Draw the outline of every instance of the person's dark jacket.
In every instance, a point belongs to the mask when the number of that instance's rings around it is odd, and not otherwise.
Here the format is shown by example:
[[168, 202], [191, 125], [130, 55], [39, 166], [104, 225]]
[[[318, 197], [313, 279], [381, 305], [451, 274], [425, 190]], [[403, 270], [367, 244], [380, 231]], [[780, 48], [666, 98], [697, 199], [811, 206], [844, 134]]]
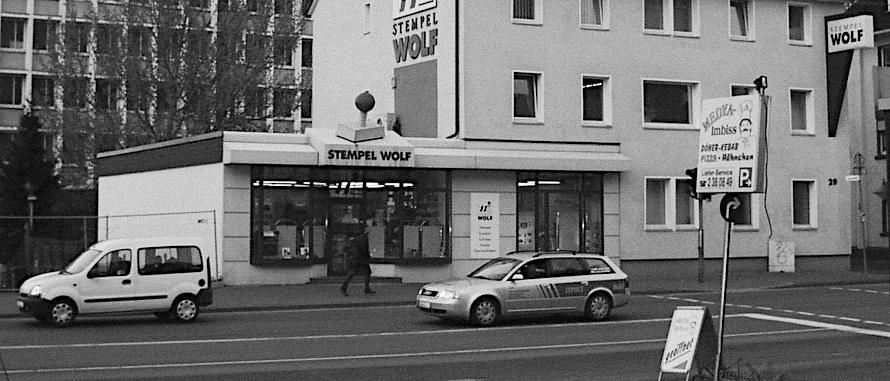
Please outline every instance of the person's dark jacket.
[[354, 244], [349, 246], [351, 250], [350, 255], [350, 267], [370, 273], [370, 255], [368, 243], [368, 238], [366, 234], [361, 234], [356, 237]]

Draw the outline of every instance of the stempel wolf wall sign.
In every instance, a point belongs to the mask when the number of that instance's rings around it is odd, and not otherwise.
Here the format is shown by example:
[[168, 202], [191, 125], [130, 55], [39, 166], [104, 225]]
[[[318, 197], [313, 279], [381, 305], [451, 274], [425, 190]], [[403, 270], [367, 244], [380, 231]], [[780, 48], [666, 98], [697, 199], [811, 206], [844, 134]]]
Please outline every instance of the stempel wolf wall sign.
[[698, 171], [696, 191], [700, 193], [747, 193], [762, 192], [764, 169], [763, 169], [765, 149], [766, 112], [769, 98], [750, 95], [703, 100], [702, 106], [704, 118], [701, 126], [698, 153]]
[[419, 60], [426, 58], [432, 58], [435, 54], [435, 49], [438, 43], [438, 22], [436, 10], [438, 0], [393, 0], [393, 24], [392, 33], [394, 37], [392, 41], [393, 45], [396, 63], [405, 65], [415, 63]]

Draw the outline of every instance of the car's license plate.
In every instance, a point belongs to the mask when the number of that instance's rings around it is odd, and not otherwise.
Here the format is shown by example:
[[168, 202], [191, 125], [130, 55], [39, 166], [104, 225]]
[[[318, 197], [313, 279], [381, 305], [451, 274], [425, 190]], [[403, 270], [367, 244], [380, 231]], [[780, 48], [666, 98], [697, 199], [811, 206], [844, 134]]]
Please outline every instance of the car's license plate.
[[18, 308], [23, 308], [24, 306], [24, 302], [22, 301], [17, 301], [17, 304]]
[[418, 301], [418, 307], [421, 308], [426, 308], [426, 309], [430, 308], [430, 303], [427, 301]]

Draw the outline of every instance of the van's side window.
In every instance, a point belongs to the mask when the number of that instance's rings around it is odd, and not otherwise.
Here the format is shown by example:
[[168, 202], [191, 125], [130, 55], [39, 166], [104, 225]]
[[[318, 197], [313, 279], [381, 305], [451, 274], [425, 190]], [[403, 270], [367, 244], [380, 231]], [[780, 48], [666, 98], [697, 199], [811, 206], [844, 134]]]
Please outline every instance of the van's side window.
[[108, 253], [99, 260], [89, 272], [89, 276], [94, 278], [98, 277], [119, 276], [125, 276], [130, 273], [131, 257], [131, 251], [127, 249], [110, 252]]
[[201, 257], [200, 250], [196, 247], [191, 246], [187, 247], [184, 246], [180, 247], [166, 247], [144, 248], [138, 250], [139, 274], [144, 275], [164, 274], [194, 272], [199, 272], [203, 270], [203, 264]]

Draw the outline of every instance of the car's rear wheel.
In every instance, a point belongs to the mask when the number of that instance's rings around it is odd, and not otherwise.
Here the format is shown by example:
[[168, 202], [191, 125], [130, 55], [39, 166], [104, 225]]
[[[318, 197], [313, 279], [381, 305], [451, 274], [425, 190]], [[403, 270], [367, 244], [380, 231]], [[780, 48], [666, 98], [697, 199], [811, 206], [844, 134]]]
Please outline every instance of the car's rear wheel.
[[68, 299], [59, 299], [53, 302], [48, 316], [47, 317], [46, 321], [57, 327], [64, 327], [69, 325], [74, 321], [76, 314], [76, 308], [73, 302]]
[[177, 298], [172, 307], [172, 314], [179, 322], [191, 322], [195, 320], [199, 314], [199, 308], [193, 296], [185, 295]]
[[484, 297], [475, 301], [471, 306], [470, 313], [471, 322], [476, 325], [481, 326], [490, 326], [496, 323], [500, 317], [500, 307], [498, 302], [494, 299], [490, 297]]
[[585, 314], [588, 319], [594, 321], [601, 321], [608, 318], [611, 310], [612, 304], [611, 298], [604, 293], [598, 292], [588, 298], [585, 308]]

